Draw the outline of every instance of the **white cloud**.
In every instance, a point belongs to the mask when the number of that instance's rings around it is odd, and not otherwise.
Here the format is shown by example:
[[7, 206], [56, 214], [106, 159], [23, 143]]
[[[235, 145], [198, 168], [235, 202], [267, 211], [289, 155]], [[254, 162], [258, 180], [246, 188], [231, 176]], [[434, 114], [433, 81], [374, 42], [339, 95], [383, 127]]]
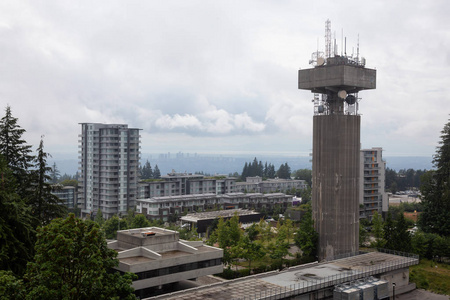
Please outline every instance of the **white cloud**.
[[249, 117], [247, 113], [233, 115], [222, 109], [216, 109], [202, 113], [198, 117], [191, 115], [180, 115], [176, 114], [172, 116], [168, 115], [164, 115], [155, 120], [155, 126], [163, 130], [177, 130], [181, 129], [198, 130], [198, 134], [202, 132], [210, 134], [225, 134], [251, 132], [260, 132], [264, 130], [265, 126], [264, 124], [253, 121], [251, 117]]
[[173, 116], [174, 117], [168, 115], [164, 115], [156, 120], [155, 125], [163, 129], [186, 128], [192, 128], [194, 129], [202, 127], [200, 122], [195, 116], [189, 115], [184, 115], [182, 116], [177, 114]]
[[185, 151], [178, 142], [181, 135], [195, 147], [212, 151], [233, 145], [242, 151], [278, 151], [281, 144], [286, 151], [308, 152], [311, 147], [312, 113], [311, 92], [297, 90], [297, 69], [307, 68], [310, 55], [318, 46], [323, 49], [324, 21], [329, 18], [339, 44], [341, 28], [347, 38], [347, 52], [355, 51], [356, 41], [359, 33], [361, 54], [367, 58], [368, 66], [378, 68], [377, 90], [361, 92], [362, 138], [366, 147], [379, 146], [389, 148], [390, 154], [403, 153], [407, 143], [409, 153], [433, 154], [442, 128], [448, 119], [450, 64], [450, 21], [447, 15], [450, 5], [447, 0], [425, 1], [413, 0], [360, 2], [350, 0], [338, 1], [210, 1], [144, 1], [128, 3], [120, 1], [57, 1], [6, 1], [0, 2], [0, 65], [0, 105], [10, 104], [22, 127], [26, 129], [28, 142], [37, 145], [42, 134], [46, 134], [46, 146], [49, 152], [57, 152], [69, 145], [76, 149], [80, 122], [122, 122], [142, 129], [146, 138], [153, 141], [152, 134], [157, 135], [159, 144], [179, 148], [166, 151]]

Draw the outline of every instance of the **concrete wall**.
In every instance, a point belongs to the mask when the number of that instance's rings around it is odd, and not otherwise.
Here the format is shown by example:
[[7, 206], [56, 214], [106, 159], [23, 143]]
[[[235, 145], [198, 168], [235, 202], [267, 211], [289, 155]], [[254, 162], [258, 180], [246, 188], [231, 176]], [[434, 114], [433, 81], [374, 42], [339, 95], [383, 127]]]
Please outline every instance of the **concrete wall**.
[[359, 251], [359, 187], [360, 133], [360, 116], [350, 115], [316, 115], [313, 119], [313, 130], [312, 201], [313, 215], [316, 230], [319, 234], [319, 261], [325, 259], [333, 259], [336, 255]]
[[[142, 236], [141, 234], [131, 235], [126, 232], [122, 232], [118, 231], [117, 234], [118, 248], [128, 249], [136, 247], [143, 246], [158, 252], [162, 251], [166, 251], [174, 249], [177, 249], [177, 244], [179, 237], [179, 233], [172, 231], [166, 234], [157, 234], [153, 236]], [[148, 231], [152, 231], [151, 227]]]
[[[164, 268], [179, 265], [212, 259], [223, 258], [223, 250], [221, 249], [216, 250], [218, 251], [204, 252], [186, 255], [182, 255], [171, 258], [164, 258], [164, 254], [162, 258], [163, 259], [153, 260], [136, 264], [119, 266], [119, 269], [135, 273]], [[194, 278], [193, 276], [189, 278]], [[222, 271], [217, 272], [221, 273]]]
[[310, 90], [314, 92], [327, 93], [327, 89], [330, 87], [340, 87], [340, 89], [345, 89], [348, 93], [352, 93], [366, 89], [376, 89], [376, 70], [347, 65], [330, 65], [328, 66], [318, 67], [310, 69], [299, 70], [299, 89], [303, 89]]
[[390, 295], [393, 295], [393, 285], [395, 282], [396, 286], [395, 289], [396, 295], [397, 295], [408, 292], [416, 288], [415, 284], [411, 283], [409, 283], [409, 268], [402, 268], [404, 269], [400, 269], [388, 272], [380, 275], [380, 279], [384, 280], [388, 282], [389, 292]]
[[141, 280], [133, 281], [132, 285], [135, 290], [138, 290], [150, 287], [158, 286], [166, 284], [200, 277], [212, 274], [223, 273], [223, 265], [215, 266], [204, 268], [183, 272], [161, 276]]

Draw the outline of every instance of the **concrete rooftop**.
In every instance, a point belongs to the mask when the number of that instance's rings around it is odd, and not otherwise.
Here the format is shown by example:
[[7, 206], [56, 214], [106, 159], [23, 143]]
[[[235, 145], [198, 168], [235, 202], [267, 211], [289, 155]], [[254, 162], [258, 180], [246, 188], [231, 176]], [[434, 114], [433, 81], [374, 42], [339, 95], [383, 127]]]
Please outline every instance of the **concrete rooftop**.
[[314, 263], [292, 267], [281, 271], [274, 271], [265, 273], [200, 287], [160, 296], [149, 298], [147, 299], [178, 299], [195, 300], [218, 299], [245, 299], [244, 298], [258, 299], [276, 295], [297, 295], [320, 288], [330, 287], [335, 285], [397, 269], [407, 267], [418, 263], [418, 256], [408, 257], [378, 252], [371, 252], [354, 256], [323, 263]]

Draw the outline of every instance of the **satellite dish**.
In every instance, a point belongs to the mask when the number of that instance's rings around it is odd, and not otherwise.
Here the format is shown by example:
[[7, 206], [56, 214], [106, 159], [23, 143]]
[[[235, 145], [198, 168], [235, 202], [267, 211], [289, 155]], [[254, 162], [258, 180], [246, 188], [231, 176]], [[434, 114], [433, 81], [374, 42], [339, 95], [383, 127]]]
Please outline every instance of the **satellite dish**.
[[318, 57], [317, 60], [317, 66], [321, 66], [325, 64], [325, 59], [322, 57]]
[[347, 92], [344, 90], [340, 90], [338, 93], [338, 97], [342, 99], [346, 99], [347, 95]]
[[346, 104], [352, 105], [356, 103], [356, 97], [352, 95], [348, 95], [345, 99], [345, 101], [348, 103]]

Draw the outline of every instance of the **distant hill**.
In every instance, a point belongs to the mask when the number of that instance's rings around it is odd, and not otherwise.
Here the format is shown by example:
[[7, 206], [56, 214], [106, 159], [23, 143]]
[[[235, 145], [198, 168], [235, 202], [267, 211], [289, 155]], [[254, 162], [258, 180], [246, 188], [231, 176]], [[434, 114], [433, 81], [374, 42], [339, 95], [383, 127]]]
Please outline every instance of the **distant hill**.
[[[241, 173], [245, 162], [252, 162], [255, 156], [259, 161], [271, 163], [278, 169], [281, 164], [288, 163], [292, 170], [303, 169], [311, 169], [311, 157], [303, 156], [249, 155], [238, 155], [192, 154], [180, 153], [171, 155], [169, 154], [147, 154], [143, 153], [141, 156], [141, 165], [148, 159], [152, 166], [158, 165], [160, 170], [163, 175], [175, 170], [177, 172], [202, 172], [212, 174], [227, 174], [236, 172]], [[387, 167], [397, 171], [401, 169], [432, 169], [432, 157], [424, 157], [420, 156], [410, 157], [404, 157], [393, 156], [384, 158], [387, 163]], [[78, 161], [75, 159], [60, 159], [49, 160], [50, 167], [55, 162], [61, 174], [65, 174], [74, 175], [78, 169]]]
[[416, 156], [408, 156], [394, 157], [396, 156], [391, 157], [387, 156], [389, 157], [384, 157], [384, 159], [388, 168], [398, 171], [401, 169], [411, 169], [418, 170], [418, 169], [422, 170], [424, 169], [429, 170], [433, 168], [432, 163], [432, 157]]

